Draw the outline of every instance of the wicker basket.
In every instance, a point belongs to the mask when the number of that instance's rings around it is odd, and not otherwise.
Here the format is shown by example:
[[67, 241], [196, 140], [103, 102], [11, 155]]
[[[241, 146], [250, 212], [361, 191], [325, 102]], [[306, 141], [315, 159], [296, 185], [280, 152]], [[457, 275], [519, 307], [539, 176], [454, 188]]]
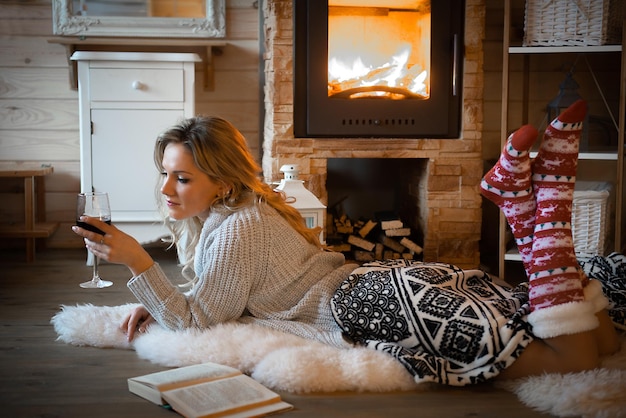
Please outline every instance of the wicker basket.
[[574, 193], [572, 212], [572, 231], [574, 242], [575, 251], [578, 258], [588, 258], [597, 255], [606, 255], [608, 244], [607, 236], [609, 232], [610, 206], [610, 193], [611, 187], [609, 183], [601, 182], [577, 182], [577, 188]]
[[584, 46], [614, 44], [620, 44], [623, 19], [623, 8], [624, 0], [526, 0], [525, 11], [525, 30], [523, 46]]

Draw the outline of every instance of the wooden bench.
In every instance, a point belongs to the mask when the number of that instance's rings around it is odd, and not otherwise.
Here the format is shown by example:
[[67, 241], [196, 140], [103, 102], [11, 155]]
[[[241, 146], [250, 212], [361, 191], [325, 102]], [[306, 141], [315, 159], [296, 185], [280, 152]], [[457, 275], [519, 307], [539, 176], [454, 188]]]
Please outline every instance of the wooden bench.
[[55, 223], [45, 222], [45, 190], [43, 177], [53, 172], [52, 166], [15, 162], [0, 162], [0, 178], [23, 178], [24, 184], [24, 224], [0, 224], [0, 238], [22, 238], [26, 239], [26, 260], [31, 263], [35, 258], [35, 246], [37, 238], [45, 238], [50, 237], [57, 229], [60, 223]]

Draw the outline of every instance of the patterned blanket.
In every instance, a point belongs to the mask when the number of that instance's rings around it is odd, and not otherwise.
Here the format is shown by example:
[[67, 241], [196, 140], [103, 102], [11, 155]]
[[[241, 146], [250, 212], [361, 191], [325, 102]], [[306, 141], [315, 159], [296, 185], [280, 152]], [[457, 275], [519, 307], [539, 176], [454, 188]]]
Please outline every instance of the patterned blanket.
[[[527, 282], [514, 289], [498, 286], [489, 275], [479, 270], [463, 270], [448, 264], [398, 260], [388, 260], [368, 263], [355, 270], [335, 294], [331, 304], [337, 321], [348, 336], [357, 343], [389, 354], [398, 360], [418, 381], [440, 383], [458, 386], [485, 381], [495, 376], [514, 361], [534, 338], [526, 317], [529, 312]], [[597, 256], [580, 264], [589, 277], [599, 280], [610, 303], [609, 314], [616, 327], [626, 330], [626, 256], [614, 252], [607, 257]]]
[[357, 343], [388, 353], [400, 361], [418, 382], [435, 382], [458, 386], [485, 381], [495, 376], [511, 364], [534, 338], [525, 319], [529, 310], [526, 284], [513, 290], [499, 285], [481, 270], [466, 270], [444, 263], [426, 263], [404, 260], [388, 260], [369, 263], [355, 270], [334, 295], [332, 306], [335, 317], [345, 333]]

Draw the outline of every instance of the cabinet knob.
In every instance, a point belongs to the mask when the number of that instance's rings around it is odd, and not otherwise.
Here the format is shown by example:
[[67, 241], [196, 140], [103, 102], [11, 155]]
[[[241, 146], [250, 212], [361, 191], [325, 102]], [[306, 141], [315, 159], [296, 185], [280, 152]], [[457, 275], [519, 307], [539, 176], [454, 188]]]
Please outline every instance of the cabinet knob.
[[144, 84], [139, 81], [133, 81], [132, 84], [132, 88], [136, 90], [142, 90], [144, 88]]

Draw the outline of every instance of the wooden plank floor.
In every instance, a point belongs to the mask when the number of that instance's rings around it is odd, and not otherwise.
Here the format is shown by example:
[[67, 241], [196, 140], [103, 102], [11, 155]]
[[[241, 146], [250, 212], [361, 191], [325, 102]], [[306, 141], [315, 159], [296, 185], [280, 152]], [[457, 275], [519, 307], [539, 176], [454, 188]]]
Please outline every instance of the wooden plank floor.
[[[1, 251], [0, 256], [0, 393], [1, 416], [9, 417], [152, 417], [170, 417], [177, 416], [128, 392], [126, 378], [164, 369], [138, 358], [133, 351], [72, 346], [55, 341], [56, 335], [49, 321], [61, 304], [79, 304], [114, 305], [135, 301], [124, 283], [131, 276], [125, 267], [108, 264], [102, 265], [102, 276], [115, 282], [109, 289], [91, 290], [82, 289], [77, 285], [90, 276], [90, 268], [85, 265], [85, 250], [49, 250], [38, 251], [35, 263], [25, 263], [23, 252]], [[487, 385], [462, 388], [442, 388], [428, 391], [400, 392], [380, 394], [366, 393], [346, 393], [303, 395], [282, 393], [284, 399], [295, 406], [295, 410], [279, 415], [286, 417], [480, 417], [506, 418], [547, 416], [533, 411], [521, 404], [513, 394]], [[172, 275], [178, 272], [173, 256], [160, 248], [153, 248], [152, 254]]]

